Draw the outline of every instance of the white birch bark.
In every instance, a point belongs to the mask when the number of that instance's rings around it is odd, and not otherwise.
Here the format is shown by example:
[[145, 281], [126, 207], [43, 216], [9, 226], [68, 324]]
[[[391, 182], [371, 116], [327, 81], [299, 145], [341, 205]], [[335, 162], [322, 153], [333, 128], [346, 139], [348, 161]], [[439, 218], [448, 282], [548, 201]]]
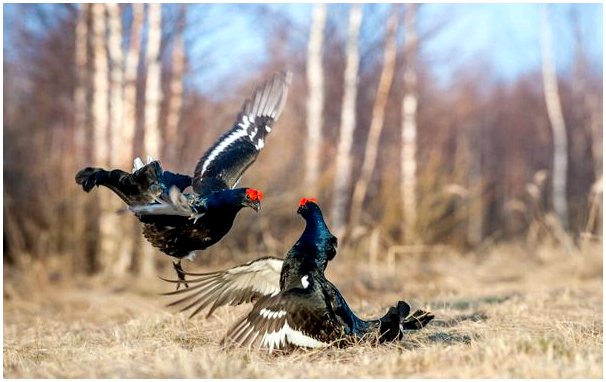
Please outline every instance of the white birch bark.
[[[111, 163], [111, 167], [129, 169], [133, 156], [134, 131], [130, 131], [124, 124], [125, 119], [124, 110], [124, 53], [122, 47], [123, 32], [122, 28], [120, 6], [115, 3], [107, 3], [109, 35], [108, 40], [108, 50], [111, 64], [110, 75], [111, 82], [110, 103]], [[113, 264], [113, 274], [122, 275], [126, 273], [132, 261], [134, 242], [133, 235], [123, 234], [129, 231], [133, 232], [133, 220], [125, 219], [116, 214], [112, 214], [113, 224], [113, 234], [117, 249], [114, 255], [116, 259]], [[121, 201], [116, 198], [112, 198], [111, 210], [117, 210], [121, 208]]]
[[93, 102], [94, 146], [94, 161], [97, 166], [109, 166], [109, 138], [108, 99], [109, 86], [108, 79], [108, 60], [106, 52], [106, 29], [105, 6], [102, 4], [92, 4], [93, 49], [94, 65], [93, 88]]
[[568, 227], [568, 219], [566, 190], [567, 182], [567, 168], [568, 164], [566, 128], [562, 112], [558, 88], [556, 72], [554, 60], [552, 53], [552, 39], [550, 26], [548, 5], [544, 4], [541, 9], [541, 37], [542, 59], [542, 70], [545, 100], [549, 119], [552, 130], [554, 147], [553, 156], [553, 171], [552, 176], [553, 202], [555, 211], [559, 218], [561, 223], [565, 229]]
[[75, 129], [74, 140], [77, 158], [84, 158], [84, 149], [86, 133], [86, 114], [87, 102], [86, 98], [87, 94], [86, 81], [87, 74], [88, 32], [87, 15], [91, 6], [87, 4], [82, 4], [79, 11], [75, 34], [75, 58], [77, 82], [74, 94], [75, 120], [74, 121]]
[[393, 80], [396, 55], [396, 30], [398, 19], [397, 13], [394, 9], [391, 13], [388, 21], [383, 66], [373, 107], [371, 123], [368, 135], [360, 177], [356, 183], [352, 199], [352, 203], [350, 217], [350, 229], [354, 229], [359, 222], [361, 216], [362, 206], [375, 165], [379, 147], [379, 139], [383, 128], [385, 109]]
[[[94, 62], [93, 91], [93, 102], [92, 106], [94, 145], [93, 143], [94, 161], [95, 165], [101, 167], [110, 167], [110, 146], [108, 109], [109, 105], [108, 97], [110, 88], [108, 72], [108, 61], [106, 40], [107, 28], [107, 23], [104, 4], [92, 4], [92, 12], [93, 43], [92, 47]], [[111, 208], [113, 195], [105, 190], [98, 193], [99, 207], [99, 251], [98, 262], [105, 273], [111, 271], [116, 252], [115, 221]]]
[[132, 159], [132, 151], [128, 142], [123, 135], [124, 104], [123, 91], [124, 63], [124, 55], [122, 49], [122, 30], [120, 9], [118, 3], [108, 3], [107, 6], [109, 32], [108, 43], [108, 49], [111, 63], [110, 76], [111, 81], [110, 108], [111, 158], [110, 158], [112, 167], [126, 167]]
[[159, 58], [161, 39], [161, 4], [158, 3], [148, 4], [148, 33], [146, 59], [147, 71], [145, 101], [144, 148], [146, 155], [158, 159], [160, 152], [160, 141], [161, 139], [159, 121], [159, 113], [162, 96], [160, 72], [160, 56]]
[[127, 142], [131, 142], [128, 149], [132, 152], [130, 160], [134, 159], [132, 153], [137, 121], [136, 116], [137, 72], [139, 61], [141, 46], [141, 32], [144, 14], [143, 3], [134, 3], [132, 6], [132, 20], [129, 41], [129, 45], [126, 58], [124, 72], [124, 121], [122, 129], [122, 133], [123, 139]]
[[[88, 75], [88, 38], [89, 30], [87, 20], [88, 15], [90, 11], [90, 5], [86, 4], [82, 4], [79, 10], [75, 33], [75, 60], [77, 81], [74, 93], [74, 151], [75, 162], [73, 167], [78, 167], [85, 161], [93, 160], [87, 157], [86, 146], [86, 138], [88, 127], [87, 123], [88, 107], [87, 101]], [[90, 223], [86, 223], [93, 217], [85, 213], [87, 203], [91, 203], [91, 200], [86, 198], [80, 190], [75, 190], [78, 192], [73, 196], [74, 203], [72, 229], [71, 230], [76, 237], [86, 238], [86, 227], [90, 227]], [[87, 269], [86, 264], [89, 260], [84, 256], [74, 256], [72, 263], [73, 269]], [[83, 239], [84, 247], [87, 247], [87, 240]]]
[[350, 187], [352, 167], [351, 152], [356, 122], [356, 113], [355, 109], [357, 93], [358, 67], [359, 63], [358, 38], [362, 17], [362, 9], [360, 4], [351, 4], [350, 9], [348, 35], [346, 51], [346, 64], [344, 76], [344, 88], [343, 103], [341, 113], [341, 123], [339, 140], [338, 144], [333, 188], [332, 209], [331, 213], [333, 221], [332, 225], [338, 238], [343, 236], [346, 226], [346, 210]]
[[319, 175], [320, 156], [322, 124], [322, 113], [324, 101], [324, 77], [322, 67], [322, 51], [324, 36], [324, 32], [326, 17], [326, 4], [320, 3], [314, 6], [310, 30], [307, 60], [307, 76], [309, 92], [307, 103], [307, 133], [305, 179], [306, 189], [313, 193], [317, 192], [317, 186]]
[[185, 66], [185, 54], [183, 33], [184, 31], [186, 15], [186, 4], [181, 4], [178, 24], [173, 47], [171, 61], [172, 61], [169, 90], [170, 89], [167, 102], [167, 116], [165, 128], [165, 139], [164, 146], [166, 149], [164, 157], [167, 158], [174, 156], [177, 145], [178, 129], [183, 101], [183, 77]]
[[403, 76], [404, 95], [402, 101], [402, 124], [401, 137], [402, 141], [401, 152], [401, 182], [400, 187], [403, 217], [403, 227], [404, 241], [408, 243], [413, 242], [415, 237], [416, 215], [417, 202], [416, 197], [416, 186], [417, 182], [416, 175], [417, 164], [416, 160], [417, 144], [417, 110], [418, 100], [417, 77], [417, 53], [418, 41], [416, 31], [416, 4], [408, 4], [404, 21], [405, 31], [405, 45], [404, 58], [405, 66]]
[[[161, 39], [161, 4], [149, 4], [147, 13], [148, 23], [148, 29], [146, 53], [146, 63], [147, 71], [145, 93], [144, 126], [144, 150], [146, 155], [158, 159], [160, 154], [161, 138], [159, 122], [159, 117], [160, 105], [162, 97], [160, 71], [160, 56], [159, 58]], [[155, 250], [145, 239], [141, 248], [140, 275], [144, 277], [148, 277], [154, 272], [155, 264]]]

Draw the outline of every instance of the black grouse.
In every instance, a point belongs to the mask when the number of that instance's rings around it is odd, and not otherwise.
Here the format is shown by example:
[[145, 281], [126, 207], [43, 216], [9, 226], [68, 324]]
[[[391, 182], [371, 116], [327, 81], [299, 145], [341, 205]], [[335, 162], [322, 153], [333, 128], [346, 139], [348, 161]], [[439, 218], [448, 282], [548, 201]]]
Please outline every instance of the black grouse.
[[[175, 258], [173, 262], [180, 282], [187, 286], [181, 264], [183, 258], [193, 259], [196, 250], [202, 250], [216, 243], [229, 231], [238, 212], [244, 207], [250, 207], [258, 211], [263, 196], [262, 192], [251, 188], [235, 188], [244, 172], [255, 160], [262, 149], [275, 121], [279, 118], [285, 104], [291, 79], [291, 72], [281, 72], [257, 88], [251, 98], [245, 102], [233, 127], [219, 138], [197, 163], [192, 177], [163, 170], [159, 162], [149, 159], [146, 165], [137, 157], [132, 174], [121, 170], [108, 170], [88, 167], [78, 171], [76, 181], [87, 193], [95, 186], [105, 186], [120, 196], [143, 224], [143, 234], [151, 244], [166, 254]], [[190, 185], [192, 193], [182, 193]]]
[[262, 258], [224, 271], [208, 273], [186, 273], [199, 278], [188, 280], [192, 285], [189, 289], [167, 293], [166, 295], [184, 294], [185, 296], [170, 305], [185, 305], [182, 310], [193, 309], [192, 316], [212, 304], [208, 315], [218, 307], [226, 304], [235, 305], [246, 302], [255, 301], [252, 311], [237, 323], [226, 335], [225, 342], [239, 344], [250, 348], [281, 349], [296, 347], [322, 347], [334, 344], [344, 345], [359, 339], [376, 339], [380, 342], [402, 339], [405, 331], [423, 328], [435, 316], [419, 309], [410, 315], [410, 306], [401, 300], [381, 318], [369, 321], [358, 318], [351, 310], [343, 297], [334, 285], [325, 278], [324, 272], [328, 262], [336, 256], [337, 239], [327, 228], [320, 209], [315, 200], [303, 198], [297, 211], [306, 220], [306, 226], [304, 232], [283, 260], [271, 257]]

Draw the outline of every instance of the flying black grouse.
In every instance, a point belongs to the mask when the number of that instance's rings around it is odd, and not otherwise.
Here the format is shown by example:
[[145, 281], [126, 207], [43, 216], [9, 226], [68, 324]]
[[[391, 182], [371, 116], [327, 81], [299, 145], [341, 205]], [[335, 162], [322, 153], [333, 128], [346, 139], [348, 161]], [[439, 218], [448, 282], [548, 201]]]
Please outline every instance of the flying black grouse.
[[324, 272], [328, 262], [336, 255], [337, 239], [327, 228], [320, 209], [315, 200], [303, 198], [297, 211], [307, 221], [304, 232], [283, 260], [271, 257], [262, 258], [224, 271], [208, 273], [186, 273], [197, 278], [188, 280], [192, 285], [189, 289], [167, 293], [166, 295], [184, 294], [185, 296], [170, 305], [188, 304], [181, 310], [193, 309], [192, 316], [211, 304], [209, 315], [219, 306], [228, 304], [235, 305], [246, 302], [256, 301], [251, 311], [226, 334], [225, 342], [238, 344], [249, 347], [264, 348], [269, 350], [294, 347], [322, 347], [334, 344], [346, 344], [352, 340], [363, 338], [378, 338], [379, 342], [401, 339], [405, 331], [424, 327], [435, 316], [419, 309], [410, 315], [410, 306], [401, 300], [381, 318], [368, 321], [360, 319], [353, 313], [336, 287], [325, 278]]
[[[132, 174], [121, 170], [107, 171], [103, 169], [87, 167], [77, 172], [76, 181], [87, 193], [95, 186], [105, 186], [120, 196], [143, 224], [143, 234], [151, 244], [175, 259], [173, 263], [180, 281], [187, 286], [181, 264], [181, 258], [193, 259], [196, 250], [202, 250], [218, 242], [230, 229], [239, 210], [248, 206], [258, 212], [263, 193], [252, 188], [235, 188], [245, 170], [253, 163], [264, 146], [266, 137], [271, 131], [273, 123], [279, 118], [285, 104], [292, 73], [281, 72], [257, 88], [251, 98], [245, 102], [233, 127], [219, 138], [215, 143], [201, 158], [195, 168], [193, 177], [173, 173], [162, 169], [159, 162], [149, 159], [146, 165], [137, 157]], [[194, 190], [190, 193], [182, 193], [189, 185]]]

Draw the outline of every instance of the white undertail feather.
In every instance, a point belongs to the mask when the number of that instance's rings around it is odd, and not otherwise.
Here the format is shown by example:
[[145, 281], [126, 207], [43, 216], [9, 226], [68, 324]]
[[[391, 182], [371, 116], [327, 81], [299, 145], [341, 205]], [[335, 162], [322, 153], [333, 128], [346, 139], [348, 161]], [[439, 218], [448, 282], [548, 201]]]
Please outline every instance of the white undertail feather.
[[301, 282], [304, 289], [305, 289], [309, 286], [309, 282], [308, 279], [309, 275], [306, 275], [301, 278]]
[[294, 345], [304, 347], [313, 348], [324, 347], [329, 344], [317, 340], [297, 330], [290, 327], [287, 321], [285, 321], [281, 329], [275, 332], [269, 333], [265, 333], [261, 341], [262, 346], [269, 347], [270, 352], [275, 348], [279, 348], [288, 343]]
[[133, 172], [137, 171], [138, 170], [143, 167], [144, 167], [144, 164], [140, 157], [138, 157], [134, 159], [134, 163]]

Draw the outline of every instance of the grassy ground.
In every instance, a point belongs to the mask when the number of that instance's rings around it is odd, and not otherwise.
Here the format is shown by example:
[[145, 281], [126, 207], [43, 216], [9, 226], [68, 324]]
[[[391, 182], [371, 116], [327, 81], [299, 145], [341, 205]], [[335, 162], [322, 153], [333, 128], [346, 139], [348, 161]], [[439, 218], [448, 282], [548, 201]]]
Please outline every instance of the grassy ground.
[[436, 318], [426, 329], [410, 334], [404, 342], [376, 347], [357, 345], [349, 348], [308, 351], [302, 350], [285, 355], [250, 353], [241, 349], [223, 350], [218, 344], [229, 326], [251, 306], [221, 308], [210, 318], [197, 317], [190, 320], [163, 307], [169, 300], [156, 294], [172, 288], [158, 280], [130, 281], [81, 280], [48, 282], [42, 287], [15, 272], [4, 271], [4, 378], [81, 377], [213, 377], [316, 378], [435, 377], [602, 378], [602, 332], [602, 246], [593, 244], [572, 255], [555, 249], [544, 248], [531, 252], [518, 247], [497, 247], [485, 254], [464, 256], [451, 254], [397, 258], [395, 274], [388, 274], [384, 264], [373, 267], [340, 254], [329, 266], [328, 277], [340, 288], [354, 310], [364, 317], [378, 316], [399, 299], [406, 299], [415, 308], [425, 308], [435, 313]]

